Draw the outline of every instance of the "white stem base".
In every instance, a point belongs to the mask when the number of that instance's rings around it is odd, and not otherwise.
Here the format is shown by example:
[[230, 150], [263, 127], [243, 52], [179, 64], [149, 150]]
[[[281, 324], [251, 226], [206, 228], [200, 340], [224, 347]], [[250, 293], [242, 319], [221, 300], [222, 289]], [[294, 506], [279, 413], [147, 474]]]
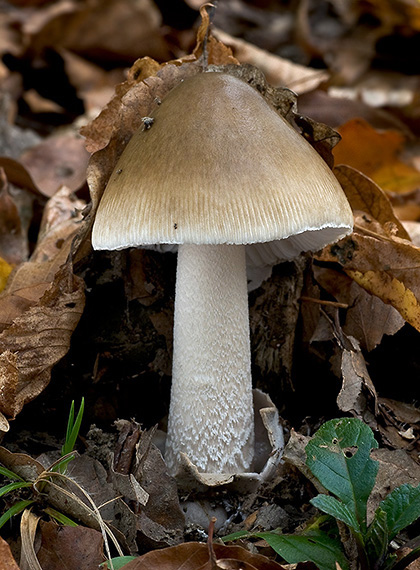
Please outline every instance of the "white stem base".
[[184, 452], [200, 471], [218, 473], [239, 473], [249, 471], [254, 453], [254, 424], [253, 411], [247, 287], [244, 246], [234, 245], [179, 245], [175, 306], [172, 390], [165, 459], [171, 472], [176, 473], [180, 452]]

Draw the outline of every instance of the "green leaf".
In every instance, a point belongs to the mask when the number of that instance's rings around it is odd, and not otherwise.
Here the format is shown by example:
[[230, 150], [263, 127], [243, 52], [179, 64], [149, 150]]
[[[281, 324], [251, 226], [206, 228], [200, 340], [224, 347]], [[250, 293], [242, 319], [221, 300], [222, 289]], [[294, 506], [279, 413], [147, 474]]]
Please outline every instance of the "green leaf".
[[[132, 556], [123, 556], [119, 557], [113, 558], [111, 560], [114, 570], [118, 570], [122, 568], [131, 561], [136, 560], [136, 557]], [[107, 564], [107, 568], [111, 568], [109, 561], [99, 565], [104, 567], [106, 563]]]
[[62, 513], [50, 507], [44, 508], [44, 512], [56, 520], [61, 524], [65, 526], [78, 527], [79, 525], [74, 521]]
[[[79, 410], [75, 420], [74, 419], [74, 400], [72, 401], [70, 409], [69, 416], [67, 424], [66, 436], [64, 445], [62, 446], [61, 455], [65, 456], [72, 452], [74, 448], [80, 429], [84, 411], [84, 398], [82, 398]], [[69, 457], [59, 466], [59, 470], [61, 473], [65, 473], [68, 464], [74, 457]]]
[[0, 466], [0, 474], [12, 480], [24, 481], [24, 479], [12, 471], [4, 467]]
[[387, 514], [387, 523], [389, 535], [389, 540], [391, 540], [403, 529], [420, 517], [420, 483], [416, 488], [408, 484], [404, 484], [394, 489], [380, 504], [380, 508]]
[[283, 558], [290, 564], [308, 561], [312, 562], [321, 570], [335, 570], [337, 561], [343, 570], [348, 570], [349, 566], [348, 562], [342, 550], [340, 541], [331, 537], [326, 533], [322, 531], [312, 531], [304, 535], [281, 535], [274, 533], [263, 532], [255, 535], [262, 538]]
[[2, 528], [12, 517], [17, 515], [27, 508], [31, 504], [35, 502], [34, 500], [23, 500], [16, 503], [3, 514], [0, 518], [0, 528]]
[[357, 533], [361, 532], [360, 526], [353, 512], [344, 504], [334, 497], [323, 494], [321, 494], [309, 501], [317, 508], [343, 522], [353, 529]]
[[363, 533], [366, 527], [366, 517], [367, 501], [374, 485], [378, 469], [378, 462], [370, 458], [371, 450], [378, 447], [372, 431], [366, 424], [355, 418], [343, 418], [328, 421], [317, 431], [312, 439], [306, 446], [307, 465], [323, 486], [340, 499], [355, 516]]
[[379, 506], [375, 513], [374, 518], [367, 531], [365, 541], [367, 555], [372, 567], [378, 568], [382, 566], [388, 552], [389, 542], [390, 542], [387, 523], [387, 516], [385, 511]]
[[246, 537], [252, 536], [252, 534], [247, 531], [243, 530], [224, 536], [221, 540], [224, 542], [228, 542], [236, 540], [241, 538]]
[[0, 497], [1, 497], [10, 492], [20, 488], [25, 488], [32, 487], [32, 482], [19, 481], [17, 482], [13, 482], [0, 488]]

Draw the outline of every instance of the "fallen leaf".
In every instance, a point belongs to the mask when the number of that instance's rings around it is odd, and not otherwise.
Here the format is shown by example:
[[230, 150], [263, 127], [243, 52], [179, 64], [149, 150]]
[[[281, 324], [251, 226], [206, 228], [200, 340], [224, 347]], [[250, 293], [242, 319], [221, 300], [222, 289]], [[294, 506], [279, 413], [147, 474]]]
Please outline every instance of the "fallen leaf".
[[396, 118], [393, 114], [383, 109], [375, 109], [364, 103], [357, 98], [348, 99], [346, 95], [348, 94], [347, 89], [342, 96], [338, 96], [337, 90], [331, 87], [328, 92], [319, 89], [305, 93], [299, 95], [299, 108], [307, 115], [318, 121], [325, 123], [334, 128], [336, 128], [355, 117], [361, 118], [377, 129], [393, 129], [409, 135], [410, 131], [404, 123]]
[[314, 266], [314, 277], [324, 290], [333, 296], [337, 301], [347, 305], [343, 327], [343, 332], [355, 338], [365, 350], [370, 351], [380, 344], [385, 334], [391, 336], [400, 330], [405, 323], [404, 319], [394, 307], [383, 302], [380, 298], [369, 293], [348, 276], [331, 268]]
[[[327, 246], [317, 258], [324, 261], [338, 262], [349, 276], [368, 292], [379, 297], [382, 301], [395, 307], [406, 321], [420, 331], [420, 250], [410, 242], [396, 236], [392, 238], [367, 229], [373, 226], [373, 230], [380, 230], [374, 221], [362, 216], [356, 218], [355, 230], [353, 234], [345, 238], [336, 244]], [[368, 235], [363, 235], [365, 230]]]
[[76, 199], [69, 189], [63, 188], [45, 205], [37, 245], [29, 261], [23, 263], [16, 267], [13, 273], [9, 278], [5, 289], [0, 297], [0, 330], [4, 330], [8, 326], [18, 317], [38, 302], [50, 286], [59, 270], [67, 261], [74, 236], [78, 232], [81, 215], [79, 209], [83, 208], [84, 202]]
[[214, 36], [232, 49], [235, 57], [242, 63], [248, 63], [259, 68], [265, 75], [268, 81], [271, 85], [288, 87], [298, 94], [313, 90], [328, 79], [329, 75], [325, 70], [314, 69], [297, 64], [279, 56], [269, 52], [241, 39], [234, 37], [219, 29], [214, 29]]
[[395, 488], [403, 484], [409, 484], [413, 486], [418, 486], [420, 479], [420, 466], [404, 449], [398, 449], [392, 450], [384, 448], [372, 450], [372, 458], [379, 462], [379, 469], [374, 488], [369, 498], [368, 505], [368, 522], [371, 521], [375, 510], [381, 501]]
[[78, 136], [71, 134], [55, 135], [43, 140], [42, 142], [23, 153], [20, 158], [20, 162], [28, 172], [37, 187], [41, 190], [42, 194], [49, 197], [54, 195], [60, 187], [64, 185], [73, 191], [77, 191], [86, 182], [86, 170], [88, 163], [89, 155], [85, 148], [84, 140]]
[[394, 234], [401, 238], [410, 239], [409, 235], [401, 222], [395, 215], [390, 201], [387, 195], [380, 187], [367, 177], [355, 169], [346, 165], [342, 165], [334, 168], [334, 173], [339, 181], [348, 199], [353, 210], [360, 210], [368, 214], [381, 224], [385, 229], [389, 228], [388, 235]]
[[1, 258], [0, 259], [0, 293], [3, 291], [7, 283], [8, 278], [10, 274], [12, 271], [12, 267], [8, 262]]
[[182, 541], [185, 522], [185, 517], [180, 505], [175, 479], [169, 474], [161, 453], [151, 441], [155, 430], [150, 430], [141, 434], [137, 447], [136, 468], [132, 471], [135, 479], [148, 495], [148, 499], [145, 505], [139, 509], [138, 522], [138, 542], [145, 547], [171, 546]]
[[19, 316], [14, 319], [12, 324], [0, 334], [0, 359], [2, 363], [0, 377], [0, 389], [2, 396], [0, 411], [8, 417], [14, 418], [26, 403], [34, 399], [49, 383], [51, 369], [68, 351], [72, 334], [81, 316], [84, 304], [84, 284], [81, 279], [73, 275], [72, 265], [68, 262], [57, 273], [53, 281], [36, 304]]
[[6, 541], [0, 537], [0, 553], [1, 567], [0, 565], [1, 570], [20, 570], [16, 562], [11, 553], [10, 548]]
[[60, 526], [53, 522], [49, 522], [41, 521], [40, 526], [41, 543], [37, 553], [38, 560], [43, 570], [73, 570], [77, 568], [85, 570], [97, 570], [100, 564], [106, 560], [103, 551], [103, 538], [101, 532], [93, 529], [81, 526], [76, 527], [64, 526]]
[[23, 453], [13, 453], [3, 447], [0, 447], [0, 463], [8, 469], [13, 472], [26, 481], [34, 482], [45, 470], [44, 466], [39, 462], [28, 455]]
[[373, 384], [368, 372], [364, 358], [356, 341], [350, 337], [347, 337], [353, 345], [353, 350], [343, 349], [341, 365], [342, 386], [337, 397], [337, 404], [340, 410], [344, 412], [349, 412], [362, 419], [366, 419], [367, 405], [367, 393], [373, 400], [373, 408], [377, 416], [377, 395]]
[[209, 552], [206, 544], [194, 542], [188, 542], [179, 545], [150, 552], [127, 564], [123, 570], [181, 570], [218, 570], [218, 568], [223, 568], [227, 570], [231, 570], [243, 568], [247, 570], [255, 569], [262, 570], [280, 570], [285, 568], [276, 562], [258, 554], [253, 554], [239, 546], [226, 546], [218, 544], [214, 544], [214, 549], [217, 559], [218, 566], [213, 566], [209, 565]]
[[[27, 239], [23, 231], [18, 207], [9, 192], [8, 183], [4, 170], [0, 166], [0, 254], [2, 258], [10, 264], [18, 264], [27, 258], [28, 250]], [[4, 276], [5, 266], [0, 269], [1, 274]], [[0, 285], [0, 290], [4, 288], [4, 283], [2, 288]]]
[[401, 193], [416, 189], [420, 184], [420, 172], [408, 164], [404, 163], [399, 157], [404, 145], [405, 137], [400, 133], [394, 130], [378, 131], [372, 127], [365, 121], [361, 119], [352, 119], [337, 129], [342, 137], [340, 144], [336, 146], [333, 153], [337, 164], [345, 164], [359, 170], [371, 178], [382, 188], [387, 191]]

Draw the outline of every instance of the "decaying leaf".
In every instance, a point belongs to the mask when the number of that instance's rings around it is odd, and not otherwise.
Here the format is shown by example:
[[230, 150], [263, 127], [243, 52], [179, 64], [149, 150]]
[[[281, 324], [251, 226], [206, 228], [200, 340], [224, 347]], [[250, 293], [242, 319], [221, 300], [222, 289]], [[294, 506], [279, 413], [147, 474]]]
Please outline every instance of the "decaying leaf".
[[342, 137], [342, 141], [334, 150], [336, 164], [346, 164], [359, 170], [374, 180], [384, 190], [395, 192], [407, 192], [418, 187], [420, 183], [420, 172], [408, 164], [404, 163], [399, 157], [405, 138], [399, 132], [391, 130], [379, 132], [369, 125], [366, 121], [359, 119], [353, 119], [343, 125], [338, 129]]
[[314, 90], [322, 83], [328, 79], [329, 75], [325, 70], [321, 70], [313, 69], [297, 64], [273, 54], [239, 38], [234, 37], [219, 29], [214, 29], [215, 36], [226, 45], [233, 49], [234, 54], [241, 63], [248, 63], [261, 69], [264, 73], [269, 83], [275, 86], [286, 86], [299, 94]]
[[56, 135], [46, 139], [34, 147], [24, 152], [20, 158], [20, 162], [28, 172], [36, 185], [45, 196], [49, 197], [54, 195], [60, 187], [65, 186], [74, 191], [78, 190], [86, 181], [86, 171], [89, 155], [85, 148], [83, 139], [71, 133], [62, 135]]
[[357, 417], [361, 417], [366, 419], [367, 399], [366, 392], [374, 399], [373, 408], [377, 416], [377, 397], [375, 389], [367, 369], [366, 364], [357, 342], [352, 337], [347, 337], [353, 346], [353, 350], [344, 349], [342, 355], [341, 366], [342, 382], [342, 386], [337, 397], [337, 404], [340, 410], [351, 413]]
[[221, 569], [230, 570], [238, 570], [241, 568], [248, 570], [280, 570], [285, 567], [261, 555], [253, 554], [239, 546], [226, 546], [218, 544], [214, 544], [214, 551], [217, 558], [217, 566], [212, 566], [209, 560], [209, 552], [206, 544], [194, 542], [188, 542], [176, 546], [150, 552], [129, 563], [125, 566], [125, 570], [177, 570], [217, 570]]
[[4, 539], [0, 537], [0, 550], [1, 570], [20, 570], [10, 550], [10, 547]]
[[160, 452], [152, 442], [153, 430], [142, 433], [138, 443], [136, 463], [133, 475], [138, 482], [148, 495], [147, 503], [141, 508], [138, 517], [138, 528], [139, 532], [138, 541], [145, 546], [154, 547], [165, 545], [171, 546], [182, 541], [185, 518], [180, 506], [176, 482], [169, 474], [166, 465]]
[[96, 530], [81, 526], [76, 527], [64, 526], [60, 526], [53, 522], [47, 522], [41, 521], [40, 526], [41, 543], [37, 553], [37, 557], [41, 566], [45, 570], [63, 570], [63, 568], [73, 569], [78, 568], [85, 570], [97, 570], [100, 564], [104, 562], [105, 558], [103, 551], [103, 538], [101, 533]]
[[343, 325], [343, 332], [357, 339], [363, 349], [370, 351], [380, 344], [384, 335], [394, 335], [405, 323], [404, 319], [394, 307], [385, 303], [378, 297], [370, 294], [349, 277], [335, 269], [314, 266], [314, 277], [324, 290], [330, 294], [347, 308], [345, 312], [345, 321]]
[[357, 211], [360, 210], [372, 217], [381, 225], [389, 236], [396, 235], [401, 238], [406, 239], [410, 239], [408, 234], [402, 223], [395, 215], [389, 199], [385, 192], [369, 178], [354, 168], [346, 165], [341, 165], [334, 168], [334, 173], [344, 190], [353, 210]]
[[[360, 195], [365, 183], [359, 172], [346, 168], [341, 168], [337, 172], [351, 198], [363, 211], [355, 211], [355, 226], [353, 234], [334, 244], [326, 247], [317, 258], [323, 261], [338, 262], [349, 276], [369, 293], [377, 296], [385, 303], [392, 305], [408, 323], [420, 331], [420, 249], [403, 237], [407, 232], [396, 220], [395, 216], [383, 204], [385, 196], [377, 193], [376, 189], [369, 187], [367, 195], [369, 199], [362, 199]], [[381, 222], [374, 218], [375, 214], [380, 218]]]
[[73, 275], [71, 263], [67, 263], [57, 273], [55, 277], [38, 302], [22, 314], [14, 319], [12, 324], [0, 334], [0, 358], [2, 362], [0, 377], [0, 388], [2, 395], [0, 411], [7, 416], [14, 418], [26, 403], [35, 398], [49, 383], [51, 369], [68, 351], [72, 334], [81, 316], [84, 304], [84, 285], [81, 279]]
[[[4, 170], [0, 167], [0, 255], [3, 260], [10, 264], [17, 264], [26, 259], [28, 253], [27, 249], [27, 241], [23, 231], [18, 207], [9, 192], [8, 183]], [[6, 269], [3, 265], [0, 269], [3, 278]], [[2, 290], [1, 284], [2, 282], [0, 277], [0, 290]]]

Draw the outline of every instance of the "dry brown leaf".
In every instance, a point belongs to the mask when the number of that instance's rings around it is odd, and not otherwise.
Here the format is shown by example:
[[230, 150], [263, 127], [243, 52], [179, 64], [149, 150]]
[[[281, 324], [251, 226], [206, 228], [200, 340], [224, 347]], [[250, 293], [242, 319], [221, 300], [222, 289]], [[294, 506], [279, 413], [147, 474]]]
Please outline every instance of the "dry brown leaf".
[[0, 558], [1, 564], [0, 566], [1, 570], [20, 570], [10, 550], [10, 547], [4, 539], [0, 537]]
[[317, 282], [339, 302], [346, 304], [348, 307], [345, 313], [345, 321], [342, 332], [355, 338], [365, 350], [370, 351], [380, 344], [384, 335], [393, 335], [404, 325], [405, 321], [396, 309], [390, 305], [385, 304], [380, 298], [370, 294], [346, 275], [330, 268], [314, 267], [314, 275]]
[[22, 164], [16, 160], [6, 157], [0, 157], [0, 167], [5, 171], [8, 181], [13, 184], [19, 187], [30, 191], [37, 195], [42, 195], [42, 191], [37, 187], [30, 174]]
[[[409, 241], [398, 236], [407, 235], [406, 231], [398, 221], [388, 206], [384, 196], [375, 186], [370, 185], [360, 173], [346, 167], [341, 167], [337, 171], [345, 189], [354, 205], [371, 212], [367, 213], [356, 211], [355, 226], [354, 233], [336, 244], [327, 246], [318, 258], [324, 261], [332, 261], [340, 263], [349, 276], [368, 292], [377, 296], [397, 309], [405, 320], [420, 331], [420, 250]], [[378, 216], [382, 222], [377, 221], [373, 216]]]
[[299, 95], [299, 108], [302, 112], [316, 120], [325, 123], [334, 128], [336, 128], [350, 120], [356, 117], [363, 119], [377, 129], [394, 129], [400, 132], [409, 134], [410, 132], [406, 125], [392, 114], [382, 109], [375, 109], [364, 103], [358, 99], [349, 99], [335, 95], [331, 88], [329, 93], [319, 89], [306, 93]]
[[[182, 570], [218, 570], [218, 568], [224, 568], [227, 570], [242, 568], [249, 570], [258, 568], [258, 570], [280, 570], [285, 567], [259, 554], [253, 554], [239, 546], [227, 546], [214, 544], [214, 549], [217, 559], [218, 566], [216, 567], [209, 565], [209, 552], [206, 544], [194, 542], [188, 542], [174, 547], [165, 548], [157, 551], [151, 551], [135, 560], [128, 563], [123, 569], [128, 570]], [[221, 566], [222, 561], [226, 561], [226, 566]], [[237, 564], [241, 562], [242, 566]]]
[[124, 69], [106, 70], [66, 49], [62, 49], [59, 53], [63, 59], [66, 73], [69, 78], [71, 85], [75, 87], [79, 98], [83, 100], [86, 113], [92, 117], [109, 102], [114, 93], [115, 85], [124, 81], [125, 77]]
[[35, 184], [45, 196], [53, 196], [61, 186], [65, 185], [73, 191], [79, 190], [86, 180], [86, 171], [88, 163], [89, 155], [85, 148], [83, 139], [73, 134], [51, 136], [39, 144], [23, 153], [20, 158], [21, 163], [28, 172]]
[[232, 48], [235, 56], [241, 63], [248, 63], [261, 69], [264, 73], [269, 83], [275, 86], [284, 86], [289, 88], [299, 94], [316, 89], [322, 83], [326, 81], [329, 77], [328, 72], [307, 67], [292, 62], [277, 55], [271, 53], [241, 39], [236, 38], [219, 29], [215, 29], [214, 32], [216, 37], [226, 45]]
[[346, 165], [341, 165], [334, 168], [334, 173], [342, 186], [353, 210], [360, 210], [370, 215], [387, 230], [388, 235], [396, 235], [401, 238], [410, 240], [410, 238], [406, 230], [398, 218], [395, 215], [390, 200], [382, 189], [370, 179], [357, 170]]
[[332, 246], [325, 248], [319, 258], [324, 261], [331, 261], [340, 263], [348, 275], [367, 291], [381, 298], [384, 302], [392, 305], [398, 310], [405, 320], [418, 330], [420, 330], [420, 248], [415, 247], [409, 242], [396, 237], [392, 239], [381, 239], [381, 236], [373, 237], [355, 232], [350, 236]]
[[160, 59], [166, 59], [169, 54], [160, 30], [161, 16], [155, 4], [150, 0], [141, 0], [135, 3], [124, 0], [89, 0], [81, 4], [72, 0], [60, 0], [56, 2], [49, 2], [35, 8], [26, 5], [17, 10], [10, 10], [9, 21], [10, 28], [17, 28], [21, 34], [21, 48], [28, 46], [32, 53], [41, 53], [46, 47], [58, 49], [64, 47], [85, 55], [95, 57], [99, 54], [121, 60], [133, 59], [140, 53], [148, 53]]
[[9, 278], [5, 289], [0, 297], [0, 330], [3, 330], [12, 323], [15, 318], [21, 315], [36, 303], [50, 286], [61, 266], [65, 264], [68, 258], [73, 238], [79, 229], [81, 214], [79, 210], [83, 208], [84, 203], [76, 198], [68, 188], [62, 188], [55, 196], [48, 201], [45, 207], [41, 224], [38, 242], [30, 261], [20, 264]]
[[0, 389], [2, 396], [0, 411], [8, 417], [14, 418], [26, 403], [34, 399], [49, 383], [51, 369], [68, 351], [72, 334], [82, 314], [84, 303], [84, 285], [81, 279], [73, 275], [71, 263], [67, 263], [57, 273], [53, 281], [36, 304], [19, 316], [14, 319], [13, 323], [0, 334], [0, 358], [2, 363], [0, 377]]
[[44, 471], [45, 469], [41, 463], [26, 454], [20, 453], [13, 453], [3, 447], [0, 447], [0, 463], [8, 469], [16, 474], [26, 481], [34, 482]]
[[46, 522], [42, 521], [40, 524], [41, 544], [37, 553], [37, 557], [43, 570], [73, 570], [77, 568], [85, 570], [97, 570], [99, 566], [105, 559], [103, 551], [103, 539], [102, 535], [99, 531], [81, 526], [76, 527], [60, 526], [53, 522]]
[[348, 337], [353, 346], [353, 350], [343, 349], [341, 364], [342, 386], [337, 397], [337, 404], [340, 410], [344, 412], [349, 412], [361, 418], [365, 418], [367, 407], [367, 392], [373, 398], [374, 402], [375, 416], [377, 413], [377, 398], [374, 386], [368, 372], [364, 358], [356, 341], [350, 337]]
[[401, 133], [392, 130], [384, 131], [377, 131], [362, 119], [353, 119], [341, 126], [338, 130], [342, 137], [341, 143], [334, 148], [335, 163], [340, 164], [346, 164], [362, 172], [371, 178], [382, 188], [387, 191], [401, 193], [416, 189], [420, 184], [420, 172], [411, 166], [403, 162], [399, 157], [404, 145], [405, 139]]
[[166, 545], [171, 546], [182, 541], [185, 522], [185, 516], [180, 506], [176, 482], [168, 473], [166, 465], [160, 452], [152, 442], [154, 430], [150, 430], [141, 434], [137, 448], [136, 467], [133, 473], [134, 477], [149, 496], [146, 505], [140, 509], [138, 521], [138, 540], [142, 544], [155, 547], [159, 545]]
[[0, 167], [0, 256], [6, 261], [11, 264], [18, 264], [27, 258], [27, 241], [23, 231], [18, 208], [15, 202], [9, 192], [7, 180], [3, 169]]

